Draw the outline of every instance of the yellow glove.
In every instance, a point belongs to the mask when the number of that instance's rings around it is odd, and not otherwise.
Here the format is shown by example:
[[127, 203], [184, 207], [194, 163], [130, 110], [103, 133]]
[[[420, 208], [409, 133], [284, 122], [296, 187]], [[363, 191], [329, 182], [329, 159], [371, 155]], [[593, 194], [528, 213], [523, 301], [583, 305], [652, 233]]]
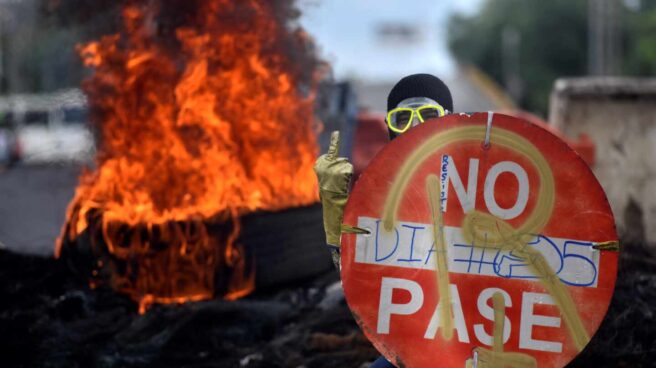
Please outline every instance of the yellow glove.
[[323, 215], [324, 227], [326, 235], [326, 242], [330, 245], [339, 247], [341, 238], [341, 226], [343, 218], [343, 213], [348, 197], [348, 189], [351, 178], [353, 174], [353, 168], [352, 164], [348, 162], [347, 158], [342, 157], [338, 157], [339, 145], [339, 131], [335, 131], [331, 134], [331, 138], [328, 153], [320, 156], [314, 165], [314, 169], [318, 179], [320, 196], [323, 208]]

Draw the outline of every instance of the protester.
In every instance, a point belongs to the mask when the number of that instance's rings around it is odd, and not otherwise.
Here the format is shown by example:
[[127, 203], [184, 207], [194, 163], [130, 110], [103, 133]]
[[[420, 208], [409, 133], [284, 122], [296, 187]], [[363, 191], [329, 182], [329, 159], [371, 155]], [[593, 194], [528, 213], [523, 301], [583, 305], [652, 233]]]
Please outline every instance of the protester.
[[[453, 111], [452, 97], [449, 89], [443, 81], [431, 74], [413, 74], [403, 78], [393, 87], [388, 96], [386, 123], [387, 123], [390, 140], [406, 132], [411, 128], [428, 120], [441, 117]], [[330, 247], [336, 267], [340, 268], [340, 254], [339, 250], [342, 232], [358, 231], [358, 229], [343, 229], [342, 224], [344, 208], [348, 199], [349, 186], [353, 173], [353, 167], [346, 157], [339, 157], [339, 134], [336, 130], [332, 135], [328, 152], [317, 159], [314, 168], [318, 178], [320, 195], [323, 208], [323, 217], [327, 243]], [[394, 367], [384, 357], [380, 357], [369, 367], [374, 368]]]

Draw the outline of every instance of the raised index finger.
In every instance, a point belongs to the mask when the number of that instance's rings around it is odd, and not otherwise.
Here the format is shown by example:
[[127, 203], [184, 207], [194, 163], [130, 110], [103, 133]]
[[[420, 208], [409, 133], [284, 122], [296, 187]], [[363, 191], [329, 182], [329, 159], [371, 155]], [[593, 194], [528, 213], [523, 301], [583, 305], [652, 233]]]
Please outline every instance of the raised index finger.
[[330, 143], [328, 148], [327, 157], [329, 160], [333, 160], [337, 158], [339, 153], [339, 131], [336, 130], [331, 133]]

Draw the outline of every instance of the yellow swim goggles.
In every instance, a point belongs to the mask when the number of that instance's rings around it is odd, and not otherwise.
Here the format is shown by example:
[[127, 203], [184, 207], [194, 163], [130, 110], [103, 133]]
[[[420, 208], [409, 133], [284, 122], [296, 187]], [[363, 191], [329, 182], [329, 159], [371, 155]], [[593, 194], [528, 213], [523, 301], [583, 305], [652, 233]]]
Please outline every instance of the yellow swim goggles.
[[389, 111], [387, 115], [387, 123], [389, 128], [396, 133], [403, 133], [409, 129], [412, 125], [413, 120], [416, 116], [420, 123], [424, 123], [428, 119], [441, 117], [446, 115], [448, 111], [438, 104], [426, 104], [415, 108], [409, 107], [398, 107]]

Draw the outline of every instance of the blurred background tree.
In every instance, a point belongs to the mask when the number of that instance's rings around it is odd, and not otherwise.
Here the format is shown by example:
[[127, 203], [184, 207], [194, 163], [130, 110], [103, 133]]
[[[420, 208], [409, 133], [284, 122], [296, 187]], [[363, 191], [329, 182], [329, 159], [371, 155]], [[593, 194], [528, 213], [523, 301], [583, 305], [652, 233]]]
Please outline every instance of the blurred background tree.
[[643, 0], [637, 2], [640, 6], [626, 13], [627, 26], [628, 28], [625, 35], [626, 49], [626, 59], [623, 70], [626, 74], [633, 75], [654, 75], [656, 72], [656, 0]]
[[602, 75], [652, 75], [656, 69], [656, 0], [548, 0], [487, 0], [476, 14], [469, 16], [456, 14], [450, 18], [448, 28], [448, 43], [451, 51], [459, 63], [475, 65], [504, 87], [522, 108], [545, 115], [547, 110], [549, 94], [556, 78], [591, 74]]

